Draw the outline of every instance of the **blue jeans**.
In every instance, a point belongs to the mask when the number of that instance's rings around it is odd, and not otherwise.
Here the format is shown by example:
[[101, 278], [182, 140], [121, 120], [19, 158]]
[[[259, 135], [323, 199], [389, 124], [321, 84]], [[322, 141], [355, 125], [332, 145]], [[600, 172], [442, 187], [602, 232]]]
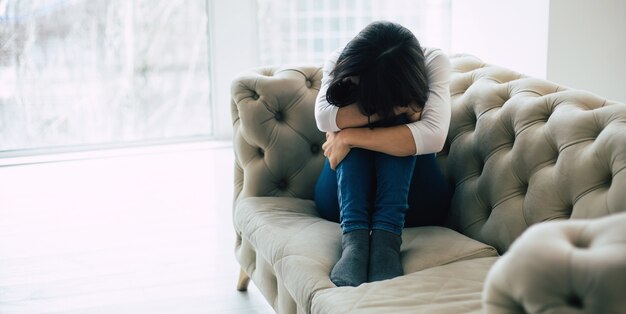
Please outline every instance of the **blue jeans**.
[[[405, 211], [408, 207], [408, 200], [409, 186], [415, 162], [415, 156], [401, 157], [396, 157], [382, 153], [357, 148], [351, 150], [342, 162], [337, 166], [336, 171], [338, 190], [337, 190], [340, 212], [340, 223], [344, 234], [359, 229], [377, 229], [384, 230], [400, 235], [404, 224]], [[369, 213], [373, 205], [373, 213]]]
[[[378, 193], [373, 160], [372, 156], [384, 154], [369, 151], [352, 149], [346, 158], [337, 166], [337, 172], [332, 170], [327, 159], [316, 184], [314, 199], [320, 216], [328, 220], [342, 223], [344, 218], [348, 219], [348, 228], [370, 228], [369, 217], [371, 216], [372, 227], [381, 228], [392, 226], [392, 230], [400, 231], [403, 223], [405, 227], [411, 227], [433, 225], [443, 225], [447, 217], [451, 196], [451, 187], [441, 172], [434, 154], [414, 156], [414, 171], [403, 171], [410, 174], [410, 182], [408, 190], [408, 211], [401, 213], [396, 210], [376, 214], [374, 191]], [[361, 200], [355, 215], [341, 213], [339, 202], [339, 188], [338, 179], [341, 169], [346, 170], [350, 168], [355, 168], [359, 171], [343, 177], [347, 180], [347, 192], [350, 196], [350, 187], [355, 187], [355, 195], [366, 195], [367, 210], [364, 210], [365, 206]], [[390, 170], [380, 172], [383, 177], [392, 178], [396, 175], [404, 175], [395, 173], [392, 165]], [[396, 157], [385, 155], [392, 158]]]

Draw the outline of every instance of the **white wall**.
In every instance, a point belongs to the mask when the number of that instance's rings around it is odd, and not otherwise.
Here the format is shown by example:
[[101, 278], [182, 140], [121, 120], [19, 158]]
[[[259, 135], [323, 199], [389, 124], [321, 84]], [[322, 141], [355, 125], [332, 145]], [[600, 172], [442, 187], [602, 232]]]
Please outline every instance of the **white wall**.
[[626, 1], [621, 0], [452, 0], [451, 53], [470, 53], [489, 63], [503, 66], [534, 77], [543, 78], [574, 88], [588, 90], [610, 99], [626, 102]]
[[524, 74], [540, 78], [546, 78], [548, 41], [548, 27], [549, 1], [545, 0], [452, 0], [452, 12], [451, 53], [470, 53], [480, 58], [487, 63], [503, 66]]
[[550, 5], [549, 44], [547, 78], [558, 83], [576, 88], [588, 90], [610, 99], [626, 102], [626, 1], [620, 0], [551, 0]]
[[212, 70], [211, 84], [215, 123], [215, 134], [218, 139], [230, 140], [232, 136], [232, 124], [230, 106], [230, 85], [236, 75], [251, 68], [259, 66], [258, 38], [256, 22], [257, 16], [256, 0], [209, 0], [211, 12], [210, 19], [211, 35]]

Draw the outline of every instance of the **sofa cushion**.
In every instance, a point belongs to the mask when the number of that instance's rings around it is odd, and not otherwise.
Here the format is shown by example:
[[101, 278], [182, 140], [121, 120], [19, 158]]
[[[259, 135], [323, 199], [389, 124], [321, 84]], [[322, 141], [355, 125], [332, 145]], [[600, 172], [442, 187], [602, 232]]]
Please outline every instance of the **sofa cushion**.
[[620, 213], [592, 220], [573, 220], [549, 222], [535, 225], [530, 228], [512, 245], [510, 250], [498, 261], [490, 271], [485, 284], [484, 304], [487, 313], [624, 313], [626, 309], [626, 250], [626, 213]]
[[[256, 248], [258, 253], [274, 268], [276, 275], [299, 305], [306, 309], [310, 307], [311, 298], [316, 291], [335, 287], [329, 278], [329, 272], [341, 255], [341, 230], [337, 223], [330, 222], [318, 217], [313, 201], [283, 197], [252, 197], [241, 200], [236, 207], [234, 220], [236, 229], [241, 231], [243, 236]], [[405, 228], [401, 251], [405, 273], [409, 274], [433, 267], [458, 261], [498, 255], [495, 249], [447, 228], [437, 227]]]
[[433, 226], [428, 227], [410, 228], [405, 229], [403, 233], [403, 242], [401, 250], [401, 254], [403, 263], [403, 268], [407, 274], [442, 265], [458, 261], [486, 257], [498, 256], [497, 249], [472, 239], [448, 228]]
[[364, 284], [358, 287], [345, 287], [323, 290], [314, 296], [312, 312], [325, 314], [336, 313], [434, 313], [440, 314], [453, 313], [478, 313], [482, 310], [480, 300], [484, 280], [488, 271], [498, 257], [487, 257], [456, 262], [380, 282]]

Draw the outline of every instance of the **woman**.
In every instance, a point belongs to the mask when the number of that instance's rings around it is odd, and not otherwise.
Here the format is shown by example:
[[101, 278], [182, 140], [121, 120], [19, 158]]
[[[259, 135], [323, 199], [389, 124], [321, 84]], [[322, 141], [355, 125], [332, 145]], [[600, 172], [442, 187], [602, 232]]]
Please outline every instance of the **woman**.
[[400, 258], [401, 233], [403, 227], [441, 223], [449, 205], [449, 188], [438, 167], [434, 154], [442, 149], [448, 130], [450, 119], [449, 78], [450, 66], [447, 58], [440, 50], [422, 49], [414, 35], [407, 29], [397, 24], [388, 22], [374, 22], [364, 29], [341, 50], [335, 52], [326, 63], [323, 70], [322, 86], [316, 100], [315, 113], [318, 128], [326, 133], [327, 140], [323, 147], [327, 160], [316, 185], [315, 200], [320, 215], [328, 220], [340, 222], [343, 232], [341, 258], [331, 271], [331, 280], [338, 286], [357, 286], [364, 282], [389, 279], [403, 274]]

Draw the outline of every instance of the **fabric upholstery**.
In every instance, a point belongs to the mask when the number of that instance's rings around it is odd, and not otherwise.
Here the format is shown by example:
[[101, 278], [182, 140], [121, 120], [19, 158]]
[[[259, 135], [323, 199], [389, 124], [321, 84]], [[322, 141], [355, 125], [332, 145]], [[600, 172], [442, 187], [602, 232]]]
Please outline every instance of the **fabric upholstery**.
[[594, 220], [576, 220], [553, 222], [534, 225], [515, 242], [507, 253], [494, 266], [488, 276], [484, 298], [486, 313], [626, 313], [626, 212]]
[[451, 314], [466, 313], [481, 313], [481, 305], [480, 298], [484, 279], [488, 270], [497, 258], [493, 256], [462, 261], [421, 271], [381, 282], [364, 284], [356, 288], [344, 287], [320, 291], [313, 298], [313, 304], [312, 313], [331, 314], [357, 313], [362, 314], [395, 313]]
[[[454, 191], [448, 226], [456, 231], [442, 227], [408, 228], [403, 233], [402, 260], [406, 275], [392, 280], [351, 287], [336, 288], [329, 280], [330, 269], [339, 257], [341, 232], [338, 225], [319, 218], [312, 201], [314, 184], [325, 160], [321, 149], [325, 136], [315, 127], [314, 101], [320, 86], [321, 72], [319, 67], [277, 67], [256, 69], [241, 75], [231, 84], [235, 161], [235, 196], [233, 217], [237, 240], [235, 251], [240, 264], [278, 313], [343, 313], [349, 310], [357, 312], [458, 313], [480, 311], [481, 290], [487, 273], [495, 260], [496, 251], [507, 254], [487, 283], [487, 308], [496, 313], [516, 313], [510, 309], [528, 309], [533, 313], [544, 302], [568, 300], [572, 313], [612, 297], [610, 293], [602, 300], [603, 289], [624, 287], [603, 281], [619, 270], [623, 275], [624, 256], [617, 254], [604, 261], [595, 259], [593, 252], [606, 257], [609, 244], [586, 249], [568, 249], [567, 240], [579, 230], [595, 245], [602, 227], [624, 235], [623, 221], [585, 229], [590, 222], [579, 219], [595, 218], [626, 211], [626, 109], [626, 105], [583, 91], [560, 86], [552, 82], [524, 76], [510, 70], [487, 64], [472, 56], [453, 56], [451, 60], [453, 72], [451, 78], [452, 119], [446, 145], [437, 158]], [[554, 250], [561, 259], [571, 251], [579, 274], [569, 283], [562, 282], [566, 270], [550, 266], [551, 260], [541, 260]], [[538, 257], [520, 273], [529, 275], [516, 286], [516, 257], [525, 254]], [[542, 298], [523, 299], [525, 284], [552, 289]], [[507, 250], [532, 224], [574, 218], [567, 227], [550, 223], [531, 228], [528, 237], [523, 236], [508, 254]], [[492, 278], [511, 278], [505, 284]], [[497, 307], [505, 300], [505, 307]], [[618, 219], [613, 215], [606, 220]]]
[[[256, 279], [258, 262], [243, 268], [264, 286], [275, 287], [277, 280], [285, 286], [287, 299], [291, 296], [304, 309], [309, 308], [312, 295], [319, 290], [335, 288], [329, 278], [330, 271], [341, 255], [341, 230], [338, 224], [317, 217], [314, 203], [310, 200], [281, 197], [250, 197], [240, 201], [236, 208], [234, 220], [235, 224], [244, 236], [243, 242], [257, 248], [255, 260], [265, 262], [274, 272], [269, 274], [266, 269], [261, 269], [265, 277]], [[402, 236], [403, 242], [401, 249], [403, 268], [406, 274], [417, 272], [437, 266], [484, 257], [498, 256], [495, 249], [447, 228], [441, 227], [407, 228]], [[275, 293], [268, 295], [273, 304], [281, 304], [287, 302]], [[242, 252], [244, 248], [240, 246], [237, 251]]]
[[326, 135], [318, 130], [313, 119], [314, 101], [320, 87], [321, 69], [314, 67], [302, 67], [298, 68], [263, 68], [243, 74], [231, 84], [232, 104], [231, 102], [234, 133], [234, 144], [236, 153], [235, 198], [251, 196], [283, 196], [307, 199], [312, 199], [314, 185], [324, 161], [322, 146]]
[[460, 56], [451, 59], [453, 70], [450, 90], [452, 97], [452, 119], [447, 148], [446, 172], [455, 188], [451, 211], [451, 226], [471, 237], [494, 246], [502, 252], [530, 225], [543, 221], [557, 219], [598, 217], [625, 210], [626, 198], [626, 148], [626, 105], [605, 99], [585, 91], [568, 89], [548, 81], [527, 77], [503, 68], [486, 64], [472, 56]]

